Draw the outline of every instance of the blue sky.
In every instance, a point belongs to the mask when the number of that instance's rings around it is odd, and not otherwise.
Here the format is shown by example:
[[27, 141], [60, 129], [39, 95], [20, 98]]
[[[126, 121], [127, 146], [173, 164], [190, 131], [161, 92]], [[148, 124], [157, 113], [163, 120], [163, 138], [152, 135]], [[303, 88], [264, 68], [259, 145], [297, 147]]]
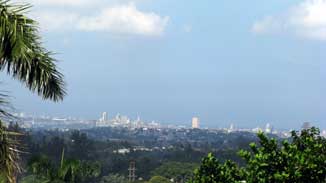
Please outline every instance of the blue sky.
[[93, 119], [98, 118], [103, 111], [107, 111], [111, 117], [119, 112], [133, 117], [139, 115], [146, 120], [155, 120], [167, 123], [188, 124], [193, 116], [199, 116], [203, 125], [213, 127], [223, 127], [233, 123], [237, 126], [248, 127], [264, 126], [268, 122], [279, 128], [298, 128], [305, 121], [310, 121], [322, 128], [326, 128], [326, 88], [325, 84], [326, 74], [325, 70], [326, 48], [326, 0], [284, 0], [266, 1], [256, 0], [248, 2], [232, 0], [224, 1], [151, 0], [32, 0], [26, 1], [35, 5], [29, 15], [39, 21], [44, 43], [47, 48], [57, 53], [56, 58], [60, 61], [59, 65], [66, 78], [68, 95], [63, 102], [57, 104], [42, 100], [22, 87], [20, 83], [4, 77], [4, 89], [11, 92], [13, 104], [19, 110], [35, 114], [48, 114], [60, 116], [75, 116]]

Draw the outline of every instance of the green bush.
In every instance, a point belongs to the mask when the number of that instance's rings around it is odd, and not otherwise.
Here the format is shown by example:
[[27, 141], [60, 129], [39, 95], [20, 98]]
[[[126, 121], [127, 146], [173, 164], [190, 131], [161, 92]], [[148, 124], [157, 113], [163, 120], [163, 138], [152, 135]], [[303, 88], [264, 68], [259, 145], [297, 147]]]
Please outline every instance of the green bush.
[[170, 183], [172, 182], [168, 179], [164, 177], [160, 176], [155, 176], [151, 178], [148, 182], [149, 183]]
[[313, 127], [313, 128], [301, 131], [302, 133], [292, 132], [292, 137], [290, 141], [285, 140], [279, 143], [276, 139], [270, 139], [262, 133], [258, 134], [259, 141], [258, 145], [254, 143], [250, 144], [251, 151], [240, 150], [239, 154], [246, 162], [245, 166], [240, 168], [235, 163], [228, 161], [222, 164], [211, 154], [204, 158], [200, 167], [195, 170], [193, 178], [189, 183], [213, 183], [236, 182], [259, 183], [286, 183], [290, 182], [301, 183], [326, 183], [326, 139], [320, 135], [319, 129]]

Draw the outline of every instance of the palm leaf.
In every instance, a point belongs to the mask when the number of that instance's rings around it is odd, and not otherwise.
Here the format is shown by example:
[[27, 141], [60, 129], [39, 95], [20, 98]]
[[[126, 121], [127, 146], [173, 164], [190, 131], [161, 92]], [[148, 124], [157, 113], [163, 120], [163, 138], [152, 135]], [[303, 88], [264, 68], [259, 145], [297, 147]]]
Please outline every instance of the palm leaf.
[[14, 5], [10, 4], [6, 1], [0, 0], [0, 69], [5, 70], [8, 74], [24, 83], [30, 90], [37, 93], [45, 99], [50, 99], [54, 101], [62, 100], [66, 93], [64, 86], [63, 75], [58, 70], [56, 66], [56, 61], [52, 56], [54, 55], [41, 46], [42, 44], [40, 40], [37, 23], [33, 20], [23, 15], [31, 7], [28, 5]]
[[17, 172], [18, 174], [21, 170], [19, 164], [18, 165], [19, 155], [20, 151], [16, 148], [19, 146], [19, 142], [12, 137], [16, 135], [16, 133], [7, 132], [5, 127], [4, 127], [2, 122], [0, 119], [0, 166], [1, 174], [5, 177], [8, 182], [12, 183], [16, 182], [15, 178]]

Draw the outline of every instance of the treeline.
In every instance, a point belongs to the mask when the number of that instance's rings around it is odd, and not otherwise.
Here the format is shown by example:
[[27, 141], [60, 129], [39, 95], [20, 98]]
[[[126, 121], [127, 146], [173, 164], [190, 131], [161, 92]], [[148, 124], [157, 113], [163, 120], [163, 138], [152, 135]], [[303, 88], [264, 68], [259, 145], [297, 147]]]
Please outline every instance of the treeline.
[[279, 142], [275, 139], [266, 137], [263, 133], [258, 133], [259, 143], [250, 143], [250, 151], [244, 150], [239, 151], [239, 155], [245, 160], [244, 166], [240, 166], [235, 162], [229, 160], [223, 163], [218, 160], [214, 155], [210, 154], [204, 158], [200, 167], [195, 170], [194, 176], [188, 183], [218, 183], [229, 182], [234, 183], [238, 182], [255, 183], [326, 183], [326, 139], [320, 135], [318, 128], [312, 128], [297, 132], [292, 132], [292, 137], [290, 141], [286, 140]]
[[[202, 157], [206, 156], [208, 152], [212, 152], [222, 160], [231, 159], [241, 164], [241, 159], [237, 155], [238, 148], [221, 149], [217, 151], [209, 148], [202, 149], [194, 148], [191, 143], [186, 141], [182, 143], [173, 142], [173, 148], [163, 150], [159, 149], [148, 151], [132, 151], [133, 147], [137, 147], [145, 141], [141, 140], [135, 140], [131, 141], [127, 139], [113, 140], [99, 140], [91, 137], [84, 131], [72, 131], [64, 132], [57, 130], [49, 130], [25, 131], [12, 123], [7, 129], [11, 131], [19, 131], [25, 134], [21, 140], [21, 144], [25, 144], [24, 151], [28, 153], [22, 153], [21, 162], [25, 170], [19, 177], [20, 180], [26, 183], [30, 181], [43, 180], [73, 180], [73, 182], [109, 182], [115, 179], [127, 180], [129, 164], [131, 160], [136, 162], [136, 173], [137, 179], [144, 180], [149, 180], [154, 177], [161, 176], [177, 182], [185, 182], [192, 177], [193, 171], [200, 163]], [[115, 153], [116, 149], [131, 149], [130, 153], [123, 154]], [[234, 147], [237, 143], [241, 144], [247, 139], [241, 138], [241, 141], [232, 141]], [[74, 178], [69, 171], [75, 171]], [[250, 143], [251, 137], [246, 140]], [[44, 170], [50, 173], [43, 174]], [[231, 134], [230, 138], [235, 138]]]
[[[77, 130], [64, 132], [56, 130], [50, 131], [25, 131], [15, 124], [10, 124], [6, 131], [21, 133], [26, 135], [14, 137], [23, 145], [21, 149], [26, 153], [21, 153], [21, 166], [24, 170], [18, 177], [19, 182], [25, 183], [38, 182], [107, 183], [128, 183], [128, 170], [130, 161], [134, 161], [136, 165], [136, 182], [143, 183], [158, 183], [162, 182], [193, 183], [247, 182], [251, 183], [294, 182], [326, 182], [326, 139], [321, 136], [317, 128], [313, 128], [299, 132], [292, 132], [292, 137], [288, 139], [278, 139], [259, 133], [255, 141], [247, 145], [246, 149], [233, 148], [216, 150], [216, 148], [200, 150], [185, 142], [177, 145], [173, 148], [164, 150], [158, 149], [150, 151], [131, 151], [125, 154], [116, 153], [117, 149], [132, 148], [139, 145], [136, 140], [101, 140], [90, 138], [88, 134]], [[234, 147], [242, 146], [244, 139], [240, 141], [232, 141]]]

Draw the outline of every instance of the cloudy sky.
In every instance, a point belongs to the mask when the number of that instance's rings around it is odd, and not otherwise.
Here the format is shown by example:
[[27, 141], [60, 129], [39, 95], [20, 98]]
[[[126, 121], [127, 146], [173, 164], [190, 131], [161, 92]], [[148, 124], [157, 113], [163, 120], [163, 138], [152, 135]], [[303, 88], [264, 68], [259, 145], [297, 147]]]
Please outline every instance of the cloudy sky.
[[225, 0], [220, 1], [164, 0], [34, 0], [26, 1], [16, 0], [16, 2], [28, 2], [34, 6], [28, 14], [39, 21], [44, 44], [49, 49], [57, 53], [56, 58], [61, 61], [59, 65], [66, 78], [68, 95], [62, 103], [44, 102], [34, 94], [30, 93], [17, 82], [6, 77], [2, 74], [4, 90], [10, 90], [15, 107], [19, 110], [34, 114], [49, 114], [59, 116], [73, 116], [94, 119], [99, 117], [101, 112], [107, 111], [111, 117], [119, 112], [133, 117], [139, 115], [146, 120], [155, 120], [167, 123], [188, 124], [192, 116], [199, 116], [204, 126], [223, 127], [233, 123], [237, 126], [254, 127], [270, 123], [279, 128], [298, 128], [305, 121], [310, 121], [322, 128], [326, 128], [326, 61], [326, 0], [279, 0], [267, 1], [255, 0], [251, 1]]

